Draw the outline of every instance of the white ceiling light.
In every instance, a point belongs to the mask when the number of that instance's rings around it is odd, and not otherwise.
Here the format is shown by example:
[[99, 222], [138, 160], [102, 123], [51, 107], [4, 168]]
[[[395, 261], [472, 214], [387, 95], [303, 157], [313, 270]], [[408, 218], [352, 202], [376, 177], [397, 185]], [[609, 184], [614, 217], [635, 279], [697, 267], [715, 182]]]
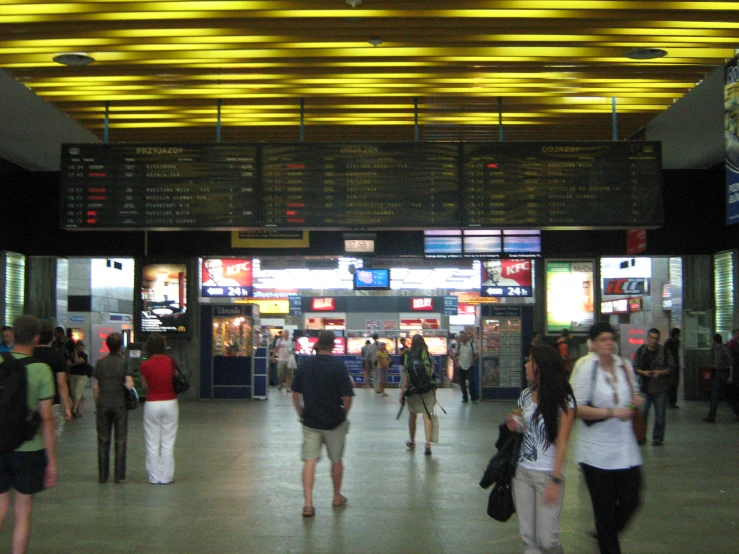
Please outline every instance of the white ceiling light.
[[53, 61], [62, 65], [73, 67], [80, 67], [88, 65], [94, 62], [94, 58], [83, 52], [70, 52], [59, 54], [53, 57]]
[[355, 8], [362, 3], [362, 0], [345, 0], [345, 3], [349, 5], [354, 8]]
[[663, 57], [668, 53], [665, 50], [656, 48], [635, 48], [626, 53], [625, 57], [636, 60], [643, 60], [654, 59]]

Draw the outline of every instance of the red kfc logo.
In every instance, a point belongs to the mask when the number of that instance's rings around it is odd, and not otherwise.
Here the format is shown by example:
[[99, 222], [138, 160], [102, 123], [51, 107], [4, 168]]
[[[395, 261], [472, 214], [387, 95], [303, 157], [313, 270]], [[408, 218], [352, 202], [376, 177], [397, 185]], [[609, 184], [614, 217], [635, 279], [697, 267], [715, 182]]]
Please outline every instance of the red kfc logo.
[[519, 286], [526, 287], [532, 287], [532, 266], [530, 260], [515, 260], [505, 259], [501, 261], [501, 275], [503, 279], [507, 279], [515, 281]]
[[645, 294], [649, 293], [648, 279], [642, 278], [610, 278], [606, 279], [603, 279], [603, 290], [605, 295], [616, 295]]

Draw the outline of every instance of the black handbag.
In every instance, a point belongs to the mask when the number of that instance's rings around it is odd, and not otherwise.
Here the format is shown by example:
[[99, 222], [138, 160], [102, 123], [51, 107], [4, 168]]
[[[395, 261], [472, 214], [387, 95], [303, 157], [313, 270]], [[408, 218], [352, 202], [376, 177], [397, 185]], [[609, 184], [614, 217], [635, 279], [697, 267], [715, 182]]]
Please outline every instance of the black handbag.
[[481, 488], [488, 488], [494, 483], [498, 483], [510, 481], [515, 474], [521, 445], [524, 436], [520, 433], [511, 432], [507, 427], [505, 423], [499, 425], [499, 437], [496, 443], [498, 451], [490, 460], [481, 480], [479, 484]]
[[513, 513], [515, 513], [515, 507], [512, 492], [512, 484], [510, 480], [505, 482], [498, 482], [493, 488], [489, 496], [487, 512], [489, 516], [497, 521], [504, 522], [508, 521]]
[[173, 387], [175, 394], [180, 394], [187, 391], [190, 387], [190, 383], [186, 376], [181, 372], [178, 366], [175, 361], [171, 358], [174, 371], [173, 374]]
[[135, 388], [129, 389], [124, 385], [126, 400], [126, 407], [128, 411], [133, 410], [139, 408], [139, 397], [137, 392]]

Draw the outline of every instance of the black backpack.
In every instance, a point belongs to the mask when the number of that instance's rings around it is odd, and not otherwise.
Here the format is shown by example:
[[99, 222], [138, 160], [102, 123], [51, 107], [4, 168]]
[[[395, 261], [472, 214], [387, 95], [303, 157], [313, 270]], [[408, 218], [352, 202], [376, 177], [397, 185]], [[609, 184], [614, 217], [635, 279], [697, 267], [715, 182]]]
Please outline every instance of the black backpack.
[[3, 352], [0, 367], [0, 454], [5, 454], [15, 450], [25, 442], [33, 438], [40, 426], [40, 416], [38, 411], [32, 412], [28, 408], [27, 394], [28, 390], [27, 365], [38, 361], [31, 357], [17, 359], [7, 352]]
[[408, 350], [405, 359], [405, 367], [408, 374], [410, 383], [407, 390], [408, 394], [422, 394], [430, 391], [435, 388], [435, 383], [432, 378], [427, 372], [423, 357], [422, 351], [418, 350]]

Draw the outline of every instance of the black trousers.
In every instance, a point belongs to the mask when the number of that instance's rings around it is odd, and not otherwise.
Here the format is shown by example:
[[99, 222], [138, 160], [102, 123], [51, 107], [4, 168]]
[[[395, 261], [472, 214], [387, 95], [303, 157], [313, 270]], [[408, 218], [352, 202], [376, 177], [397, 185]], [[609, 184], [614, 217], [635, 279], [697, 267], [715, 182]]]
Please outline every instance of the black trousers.
[[114, 477], [116, 481], [124, 480], [126, 476], [127, 433], [128, 411], [126, 407], [109, 407], [97, 405], [98, 456], [99, 477], [100, 481], [106, 481], [109, 477], [110, 448], [112, 431], [115, 430], [115, 458]]
[[676, 367], [674, 374], [670, 376], [670, 385], [668, 402], [670, 407], [673, 407], [677, 405], [677, 400], [679, 380], [679, 375], [680, 369]]
[[590, 494], [594, 512], [597, 535], [601, 554], [621, 554], [618, 537], [641, 504], [640, 496], [642, 485], [641, 467], [637, 466], [625, 469], [613, 470], [605, 470], [585, 464], [581, 464], [588, 489]]
[[474, 365], [472, 368], [466, 369], [459, 368], [458, 373], [458, 381], [460, 385], [464, 401], [468, 401], [468, 395], [467, 382], [469, 379], [469, 394], [473, 401], [477, 400], [477, 390], [475, 382]]

